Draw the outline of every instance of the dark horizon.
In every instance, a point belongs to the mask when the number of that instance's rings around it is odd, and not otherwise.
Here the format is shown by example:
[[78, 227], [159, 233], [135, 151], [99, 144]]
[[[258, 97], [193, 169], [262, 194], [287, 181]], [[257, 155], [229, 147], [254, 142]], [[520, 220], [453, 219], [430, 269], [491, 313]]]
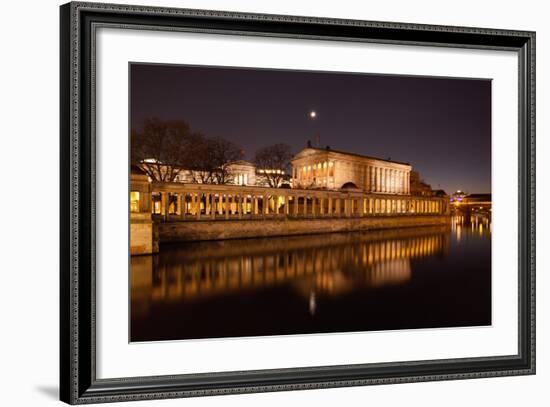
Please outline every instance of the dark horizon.
[[[250, 68], [229, 68], [132, 63], [130, 67], [130, 120], [132, 129], [141, 130], [145, 118], [156, 117], [166, 120], [179, 119], [187, 121], [192, 129], [213, 137], [223, 137], [243, 147], [246, 160], [252, 160], [256, 149], [275, 143], [288, 143], [297, 154], [309, 140], [321, 147], [328, 146], [332, 149], [409, 163], [433, 189], [443, 189], [450, 194], [459, 189], [471, 193], [491, 193], [491, 81], [487, 79], [468, 79], [307, 71], [273, 70]], [[314, 121], [307, 115], [311, 111], [317, 111], [317, 117]]]

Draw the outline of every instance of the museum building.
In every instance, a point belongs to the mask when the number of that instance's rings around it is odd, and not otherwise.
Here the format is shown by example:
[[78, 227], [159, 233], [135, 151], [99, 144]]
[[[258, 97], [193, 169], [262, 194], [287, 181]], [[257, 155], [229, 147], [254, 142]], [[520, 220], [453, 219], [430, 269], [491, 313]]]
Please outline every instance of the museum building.
[[388, 160], [335, 150], [328, 147], [324, 148], [313, 147], [309, 145], [292, 158], [292, 188], [337, 190], [346, 189], [355, 189], [370, 193], [378, 193], [404, 195], [410, 194], [410, 175], [412, 168], [410, 164], [396, 161]]

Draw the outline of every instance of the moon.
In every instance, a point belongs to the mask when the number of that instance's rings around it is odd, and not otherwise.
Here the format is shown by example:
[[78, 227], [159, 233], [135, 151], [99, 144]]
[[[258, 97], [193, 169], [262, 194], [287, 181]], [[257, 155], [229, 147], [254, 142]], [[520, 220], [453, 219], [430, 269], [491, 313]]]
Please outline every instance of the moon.
[[314, 119], [318, 116], [317, 115], [316, 111], [310, 111], [311, 112], [309, 114], [310, 118]]

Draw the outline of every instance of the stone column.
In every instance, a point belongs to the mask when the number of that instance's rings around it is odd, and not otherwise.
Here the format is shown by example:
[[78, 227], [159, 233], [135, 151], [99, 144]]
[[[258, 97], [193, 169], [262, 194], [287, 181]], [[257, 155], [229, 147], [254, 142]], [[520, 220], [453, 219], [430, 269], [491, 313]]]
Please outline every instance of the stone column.
[[304, 216], [307, 216], [307, 196], [304, 196], [303, 199], [304, 204], [303, 211]]
[[339, 217], [341, 217], [341, 200], [342, 199], [338, 198], [336, 200], [336, 215]]
[[319, 212], [320, 216], [323, 216], [324, 214], [324, 197], [319, 197]]
[[209, 193], [205, 193], [205, 215], [211, 214], [210, 213], [211, 208], [210, 203], [210, 195]]
[[395, 179], [395, 192], [399, 194], [401, 194], [401, 189], [403, 185], [403, 181], [401, 178], [402, 171], [397, 171], [397, 176]]
[[402, 194], [404, 193], [403, 188], [403, 171], [400, 171], [399, 174], [399, 183], [398, 185], [399, 193]]
[[193, 193], [189, 194], [191, 195], [191, 214], [195, 216], [196, 216], [197, 211], [196, 202], [197, 198], [197, 194], [193, 192]]
[[252, 211], [253, 215], [258, 215], [258, 197], [254, 195], [252, 199], [253, 199], [253, 206]]
[[299, 210], [299, 197], [300, 196], [296, 195], [293, 197], [294, 205], [294, 216], [298, 216]]
[[179, 215], [181, 219], [184, 219], [185, 214], [184, 216], [183, 199], [183, 194], [181, 193], [178, 194], [177, 202], [177, 206], [179, 210]]
[[330, 195], [327, 199], [328, 199], [328, 215], [331, 216], [333, 215], [333, 199]]
[[212, 219], [215, 219], [216, 215], [216, 198], [215, 194], [211, 194], [210, 196], [211, 200], [210, 209], [210, 214]]
[[264, 194], [263, 197], [263, 215], [265, 218], [265, 215], [269, 214], [269, 207], [268, 196]]
[[372, 192], [376, 190], [376, 184], [375, 171], [375, 167], [370, 166], [370, 186], [369, 191]]
[[225, 219], [229, 219], [229, 212], [230, 208], [229, 201], [229, 195], [226, 194], [225, 196], [223, 208], [225, 212]]
[[165, 219], [166, 219], [167, 213], [167, 194], [166, 192], [162, 192], [160, 193], [161, 199], [161, 216]]
[[289, 200], [290, 196], [288, 194], [284, 196], [285, 204], [285, 216], [289, 216], [290, 210], [290, 205]]
[[200, 206], [202, 198], [201, 194], [198, 194], [197, 192], [196, 203], [196, 216], [197, 220], [200, 220], [201, 216], [201, 208]]
[[312, 216], [315, 217], [316, 217], [316, 203], [317, 199], [315, 195], [313, 195], [312, 198]]
[[243, 210], [243, 196], [241, 195], [239, 195], [237, 199], [238, 204], [237, 205], [238, 214], [239, 218], [242, 218]]

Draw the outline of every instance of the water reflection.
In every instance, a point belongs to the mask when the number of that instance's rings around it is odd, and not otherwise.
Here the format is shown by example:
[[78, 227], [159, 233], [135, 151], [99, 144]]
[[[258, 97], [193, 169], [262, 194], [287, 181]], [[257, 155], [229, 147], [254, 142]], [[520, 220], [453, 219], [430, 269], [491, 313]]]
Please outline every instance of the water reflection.
[[[454, 218], [448, 226], [367, 232], [337, 233], [318, 235], [192, 243], [162, 247], [160, 255], [132, 257], [131, 286], [131, 340], [148, 340], [277, 334], [401, 328], [411, 324], [415, 327], [426, 326], [413, 320], [391, 317], [409, 300], [425, 302], [426, 289], [439, 280], [440, 276], [425, 278], [433, 273], [432, 267], [443, 266], [439, 273], [452, 273], [450, 250], [453, 243], [460, 243], [474, 232], [485, 242], [491, 224], [472, 221], [472, 231], [463, 219]], [[377, 317], [370, 315], [362, 325], [360, 315], [366, 312], [365, 306], [380, 308]], [[431, 326], [447, 326], [458, 318], [454, 317]], [[483, 269], [490, 279], [490, 249], [489, 261]], [[443, 294], [447, 287], [437, 287]]]

